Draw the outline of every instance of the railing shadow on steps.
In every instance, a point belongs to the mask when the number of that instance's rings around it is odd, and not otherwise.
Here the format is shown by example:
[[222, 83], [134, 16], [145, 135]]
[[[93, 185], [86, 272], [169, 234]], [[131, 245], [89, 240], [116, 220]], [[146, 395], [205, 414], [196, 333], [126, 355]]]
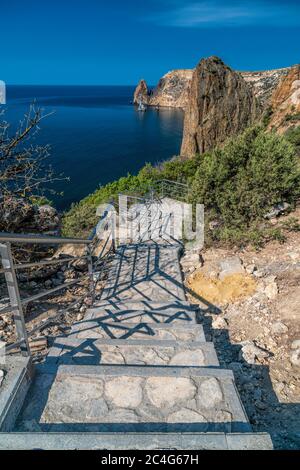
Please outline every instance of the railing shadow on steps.
[[[30, 405], [30, 422], [36, 423], [37, 427], [34, 431], [45, 432], [96, 432], [100, 433], [113, 432], [179, 432], [234, 432], [249, 431], [249, 426], [248, 422], [232, 421], [184, 423], [169, 423], [153, 422], [127, 423], [121, 422], [109, 423], [97, 422], [89, 423], [85, 422], [69, 423], [45, 423], [41, 422], [44, 411], [48, 402], [51, 389], [56, 379], [59, 366], [65, 364], [88, 365], [86, 366], [101, 364], [101, 352], [94, 343], [98, 340], [96, 339], [83, 339], [81, 345], [73, 347], [68, 351], [57, 357], [49, 355], [44, 363], [37, 367], [37, 372], [43, 374], [40, 379], [43, 383], [43, 387], [39, 387], [39, 382], [35, 381], [32, 392], [28, 394], [23, 407], [23, 411]], [[203, 312], [221, 312], [220, 309], [202, 297], [197, 296], [197, 300], [201, 300], [201, 304], [207, 307]], [[15, 427], [15, 432], [22, 432], [26, 431], [22, 428], [23, 418], [22, 411], [19, 416], [22, 417]], [[32, 396], [35, 396], [34, 387], [39, 388], [39, 393], [36, 397], [36, 400], [32, 404]], [[142, 322], [134, 326], [134, 329], [143, 328], [145, 324]], [[125, 329], [129, 335], [130, 329], [124, 325], [117, 325]], [[173, 366], [166, 365], [164, 366], [156, 366], [160, 368], [164, 367], [167, 369]], [[84, 352], [88, 353], [88, 357], [81, 357]], [[73, 362], [74, 357], [77, 353], [80, 356]], [[59, 338], [56, 338], [57, 345], [59, 348]], [[174, 308], [178, 304], [174, 301]], [[196, 294], [190, 289], [190, 293]], [[186, 369], [192, 369], [188, 365]], [[109, 367], [115, 367], [110, 364]], [[146, 325], [151, 328], [150, 324]]]
[[[10, 302], [0, 309], [0, 314], [12, 314], [16, 331], [17, 341], [6, 345], [6, 353], [19, 349], [24, 356], [30, 355], [29, 337], [40, 331], [56, 319], [61, 317], [67, 310], [77, 303], [77, 299], [65, 309], [59, 310], [56, 315], [48, 319], [28, 332], [26, 326], [24, 307], [41, 299], [77, 285], [85, 279], [89, 279], [89, 294], [93, 302], [95, 285], [94, 278], [94, 273], [101, 263], [104, 252], [115, 251], [116, 245], [115, 235], [112, 231], [116, 228], [113, 221], [111, 225], [111, 230], [104, 243], [95, 263], [93, 261], [95, 245], [99, 239], [99, 232], [106, 231], [114, 214], [110, 213], [111, 201], [102, 215], [97, 225], [93, 230], [89, 238], [83, 239], [33, 235], [27, 235], [8, 233], [0, 233], [0, 255], [2, 263], [0, 274], [4, 274]], [[88, 274], [36, 294], [31, 296], [21, 297], [18, 280], [18, 270], [45, 267], [51, 265], [66, 264], [85, 259], [88, 263]], [[68, 244], [84, 246], [86, 251], [85, 255], [68, 258], [51, 259], [27, 263], [16, 263], [13, 256], [12, 244], [25, 246], [40, 245], [60, 246]], [[147, 210], [149, 205], [160, 202], [160, 197], [165, 195], [179, 188], [182, 195], [187, 185], [167, 180], [155, 181], [155, 186], [149, 186], [148, 193], [142, 197], [129, 195], [133, 203], [139, 202], [145, 205]], [[107, 251], [108, 240], [112, 241], [111, 245]], [[138, 241], [143, 241], [143, 234]]]
[[[48, 236], [7, 233], [0, 232], [0, 256], [2, 263], [0, 274], [4, 274], [10, 302], [0, 309], [0, 314], [9, 314], [13, 316], [16, 333], [17, 341], [6, 345], [6, 353], [20, 349], [22, 356], [31, 356], [29, 338], [58, 318], [64, 315], [70, 308], [78, 303], [78, 298], [64, 309], [59, 309], [55, 315], [28, 331], [27, 330], [24, 308], [30, 304], [77, 285], [88, 279], [88, 294], [92, 303], [94, 299], [96, 282], [94, 278], [95, 272], [103, 263], [108, 254], [115, 251], [115, 239], [112, 230], [113, 225], [112, 216], [108, 209], [103, 211], [98, 223], [88, 238], [69, 238]], [[80, 277], [43, 291], [31, 296], [21, 297], [18, 279], [18, 271], [55, 265], [68, 264], [83, 260], [87, 261], [87, 272]], [[27, 247], [39, 245], [48, 245], [54, 247], [69, 245], [84, 246], [84, 254], [73, 257], [68, 256], [26, 263], [16, 263], [13, 254], [12, 245]], [[95, 261], [95, 253], [98, 248], [98, 253]], [[101, 234], [107, 237], [102, 239]]]

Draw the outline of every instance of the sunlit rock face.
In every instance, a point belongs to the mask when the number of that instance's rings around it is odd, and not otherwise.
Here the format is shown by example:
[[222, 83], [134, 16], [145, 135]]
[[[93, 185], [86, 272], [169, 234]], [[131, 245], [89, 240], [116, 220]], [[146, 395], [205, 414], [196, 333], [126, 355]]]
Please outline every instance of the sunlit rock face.
[[257, 119], [260, 113], [261, 109], [252, 87], [246, 83], [242, 76], [225, 65], [222, 60], [216, 57], [210, 57], [200, 61], [193, 73], [185, 115], [181, 156], [191, 157], [198, 153], [201, 154], [224, 142], [228, 137], [238, 134]]
[[273, 113], [269, 125], [269, 129], [275, 129], [281, 133], [290, 127], [300, 124], [300, 64], [290, 69], [288, 75], [284, 77], [272, 95], [271, 104], [271, 108]]

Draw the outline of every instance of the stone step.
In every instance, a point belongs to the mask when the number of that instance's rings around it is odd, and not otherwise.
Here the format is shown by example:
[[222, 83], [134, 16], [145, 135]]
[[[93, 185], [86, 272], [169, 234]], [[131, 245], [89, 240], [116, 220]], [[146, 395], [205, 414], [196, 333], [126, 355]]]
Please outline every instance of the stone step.
[[172, 300], [160, 302], [151, 300], [152, 301], [142, 300], [137, 301], [125, 300], [120, 300], [115, 302], [112, 300], [98, 300], [96, 299], [93, 305], [93, 308], [100, 308], [112, 310], [112, 311], [128, 309], [129, 310], [154, 310], [159, 309], [159, 310], [171, 308], [175, 308], [184, 309], [192, 311], [196, 311], [199, 309], [199, 305], [195, 304], [192, 304], [188, 301], [184, 300], [172, 301]]
[[[129, 309], [112, 311], [112, 309], [92, 308], [93, 309], [88, 309], [84, 320], [80, 320], [80, 327], [78, 323], [73, 325], [73, 331], [76, 330], [82, 326], [88, 326], [90, 329], [97, 326], [97, 323], [115, 322], [126, 323], [128, 322], [137, 324], [144, 323], [166, 323], [174, 325], [182, 324], [197, 324], [197, 314], [194, 310], [188, 309], [169, 308], [149, 310], [143, 309], [137, 310]], [[93, 325], [89, 324], [92, 320]]]
[[251, 428], [235, 388], [233, 375], [231, 371], [214, 368], [122, 366], [99, 366], [63, 365], [57, 367], [45, 364], [38, 367], [36, 379], [28, 394], [28, 398], [19, 417], [15, 431], [78, 432], [250, 432]]
[[[101, 317], [113, 319], [121, 322], [123, 317], [127, 319], [139, 317], [142, 315], [146, 318], [148, 317], [150, 322], [164, 322], [168, 320], [173, 322], [177, 318], [188, 321], [194, 322], [197, 316], [198, 307], [187, 302], [183, 301], [151, 302], [145, 301], [118, 301], [116, 302], [108, 300], [108, 301], [103, 300], [95, 305], [86, 312], [85, 319], [92, 319]], [[138, 320], [134, 320], [135, 323]]]
[[61, 433], [31, 432], [19, 433], [13, 432], [0, 434], [0, 450], [29, 450], [33, 449], [54, 450], [168, 450], [273, 450], [273, 446], [272, 441], [269, 435], [265, 433], [114, 433]]
[[205, 338], [203, 327], [202, 325], [185, 322], [178, 323], [150, 323], [144, 322], [138, 323], [122, 322], [118, 322], [114, 320], [107, 320], [103, 322], [87, 318], [79, 322], [73, 324], [69, 338], [80, 338], [119, 339], [141, 339], [150, 340], [154, 339], [161, 340], [195, 341], [204, 342]]
[[179, 248], [166, 248], [154, 244], [144, 245], [129, 245], [118, 249], [113, 261], [110, 266], [106, 283], [101, 295], [102, 300], [111, 298], [127, 300], [143, 300], [150, 301], [154, 299], [157, 301], [172, 300], [186, 300], [179, 260]]
[[58, 364], [83, 364], [87, 365], [100, 364], [128, 365], [171, 366], [219, 366], [218, 360], [213, 343], [185, 342], [150, 340], [108, 340], [86, 339], [71, 339], [68, 337], [61, 337], [55, 339], [54, 343], [49, 352], [47, 360]]

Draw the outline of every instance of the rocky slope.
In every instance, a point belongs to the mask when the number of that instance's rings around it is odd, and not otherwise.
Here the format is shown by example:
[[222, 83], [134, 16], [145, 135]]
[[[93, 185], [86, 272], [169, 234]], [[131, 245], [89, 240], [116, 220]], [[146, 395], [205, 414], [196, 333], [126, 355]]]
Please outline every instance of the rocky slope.
[[272, 114], [269, 126], [269, 129], [275, 129], [281, 133], [291, 126], [298, 125], [300, 124], [300, 64], [290, 69], [289, 73], [282, 79], [279, 85], [275, 90], [272, 96], [271, 102]]
[[188, 97], [188, 102], [185, 112], [183, 138], [181, 150], [181, 156], [191, 157], [198, 153], [203, 153], [211, 149], [217, 144], [224, 142], [229, 136], [236, 135], [254, 122], [258, 117], [261, 111], [260, 106], [254, 94], [252, 87], [247, 84], [240, 74], [227, 67], [218, 57], [212, 57], [201, 60], [194, 71]]
[[[285, 244], [272, 241], [259, 251], [255, 251], [248, 247], [239, 251], [217, 248], [201, 250], [201, 254], [187, 251], [181, 261], [185, 276], [185, 281], [191, 300], [198, 304], [201, 298], [201, 319], [208, 339], [214, 342], [222, 366], [233, 369], [239, 392], [253, 428], [257, 432], [266, 431], [270, 433], [276, 449], [299, 449], [300, 445], [300, 295], [300, 232], [287, 231]], [[300, 222], [300, 208], [293, 213], [273, 220], [275, 227], [279, 227], [292, 216]]]
[[245, 81], [253, 86], [255, 96], [260, 100], [262, 104], [267, 106], [269, 105], [272, 94], [279, 84], [282, 79], [287, 75], [290, 70], [290, 67], [284, 68], [266, 71], [248, 72], [239, 72], [243, 77]]
[[40, 205], [33, 204], [21, 198], [7, 197], [4, 201], [0, 202], [0, 231], [6, 232], [27, 233], [34, 233], [56, 235], [59, 233], [60, 220], [56, 209], [49, 205]]

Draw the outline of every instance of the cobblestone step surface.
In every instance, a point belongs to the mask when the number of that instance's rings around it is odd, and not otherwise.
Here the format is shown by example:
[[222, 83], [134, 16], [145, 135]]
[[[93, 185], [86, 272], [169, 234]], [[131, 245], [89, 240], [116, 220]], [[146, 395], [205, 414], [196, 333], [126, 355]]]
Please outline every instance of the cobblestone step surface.
[[30, 392], [30, 401], [25, 406], [17, 426], [17, 431], [78, 432], [234, 432], [249, 432], [251, 429], [241, 403], [235, 389], [232, 372], [216, 368], [158, 367], [101, 366], [61, 365], [55, 372], [49, 368], [40, 368], [34, 384]]
[[[173, 308], [172, 306], [169, 308], [160, 309], [134, 310], [130, 309], [120, 310], [119, 309], [114, 311], [110, 309], [96, 309], [88, 310], [84, 320], [84, 322], [90, 321], [99, 322], [118, 322], [122, 323], [126, 322], [135, 323], [162, 323], [183, 324], [197, 324], [197, 314], [193, 309], [185, 308]], [[78, 326], [77, 324], [74, 327], [75, 330]]]
[[182, 281], [182, 277], [179, 262], [180, 247], [169, 245], [165, 246], [154, 243], [139, 245], [127, 245], [118, 249], [115, 257], [110, 269], [106, 285], [102, 293], [102, 299], [109, 299], [137, 301], [145, 300], [148, 301], [165, 301], [166, 299], [170, 301], [186, 300], [185, 292]]
[[174, 241], [160, 240], [120, 246], [110, 266], [105, 288], [83, 319], [75, 323], [67, 336], [57, 337], [44, 363], [36, 367], [36, 375], [16, 423], [13, 434], [0, 434], [0, 449], [22, 448], [67, 449], [272, 449], [270, 437], [265, 434], [253, 434], [235, 386], [233, 372], [220, 368], [213, 344], [206, 342], [203, 327], [199, 323], [197, 308], [187, 303], [179, 261], [182, 245]]
[[145, 365], [174, 366], [219, 366], [219, 364], [214, 347], [212, 343], [187, 342], [152, 340], [108, 340], [86, 339], [73, 339], [64, 337], [56, 339], [48, 354], [48, 361], [59, 364], [86, 364]]
[[138, 323], [122, 322], [117, 322], [113, 320], [100, 321], [85, 319], [82, 321], [75, 323], [69, 336], [71, 338], [80, 338], [119, 339], [142, 339], [149, 340], [156, 339], [163, 340], [194, 341], [205, 342], [205, 337], [202, 325], [185, 322], [177, 323], [153, 323], [142, 322]]

